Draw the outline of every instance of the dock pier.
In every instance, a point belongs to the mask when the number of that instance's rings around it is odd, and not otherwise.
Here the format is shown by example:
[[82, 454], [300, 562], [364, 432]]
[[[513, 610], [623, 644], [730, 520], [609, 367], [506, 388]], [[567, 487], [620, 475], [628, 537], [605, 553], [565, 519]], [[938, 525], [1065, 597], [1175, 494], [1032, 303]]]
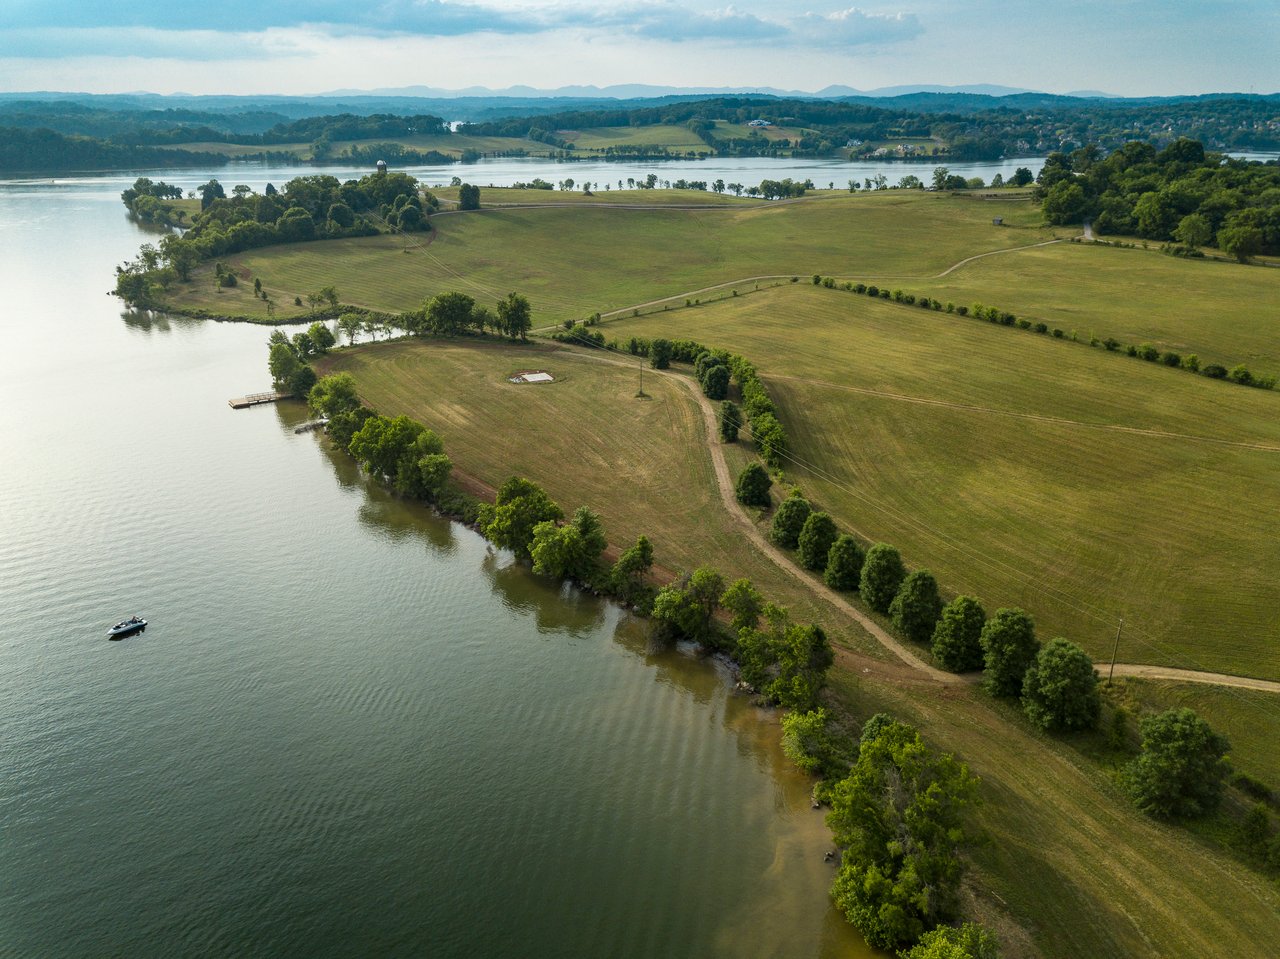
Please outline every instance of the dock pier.
[[273, 391], [249, 394], [243, 397], [228, 399], [228, 405], [234, 409], [241, 409], [265, 403], [271, 403], [290, 398], [292, 394], [284, 392]]

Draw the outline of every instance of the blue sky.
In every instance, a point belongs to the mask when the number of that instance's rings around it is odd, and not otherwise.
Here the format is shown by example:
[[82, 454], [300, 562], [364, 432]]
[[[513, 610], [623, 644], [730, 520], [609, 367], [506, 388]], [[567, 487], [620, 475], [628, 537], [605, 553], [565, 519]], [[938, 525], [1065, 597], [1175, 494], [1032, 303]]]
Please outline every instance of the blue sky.
[[1088, 89], [1131, 95], [1233, 91], [1280, 92], [1280, 4], [1273, 0], [1072, 0], [1068, 2], [907, 0], [856, 7], [805, 0], [745, 1], [730, 5], [701, 2], [557, 2], [553, 0], [277, 0], [228, 0], [194, 3], [183, 0], [0, 0], [0, 89], [299, 94], [418, 85], [446, 88], [636, 83], [689, 86], [766, 86], [813, 91], [835, 83], [861, 88], [920, 83], [991, 83], [1061, 92]]

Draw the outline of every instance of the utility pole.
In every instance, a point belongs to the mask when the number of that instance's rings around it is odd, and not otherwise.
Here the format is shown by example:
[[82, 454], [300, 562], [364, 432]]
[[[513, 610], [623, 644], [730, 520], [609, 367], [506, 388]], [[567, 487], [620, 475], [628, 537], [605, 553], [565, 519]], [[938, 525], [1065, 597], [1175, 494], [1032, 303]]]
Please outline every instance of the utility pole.
[[637, 398], [644, 398], [645, 394], [643, 388], [643, 380], [644, 356], [639, 356], [639, 389], [637, 395], [636, 393]]
[[1124, 619], [1121, 617], [1117, 630], [1116, 636], [1114, 641], [1110, 669], [1107, 682], [1108, 687], [1111, 685], [1114, 672], [1114, 668], [1122, 629], [1124, 624]]

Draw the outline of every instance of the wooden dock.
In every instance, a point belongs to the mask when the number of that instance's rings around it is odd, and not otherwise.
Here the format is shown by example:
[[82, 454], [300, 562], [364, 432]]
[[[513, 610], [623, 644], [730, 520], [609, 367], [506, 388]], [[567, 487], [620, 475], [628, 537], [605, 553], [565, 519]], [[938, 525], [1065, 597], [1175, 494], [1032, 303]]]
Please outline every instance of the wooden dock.
[[243, 397], [228, 399], [228, 405], [234, 409], [241, 409], [265, 403], [271, 403], [290, 398], [292, 394], [284, 392], [274, 392], [251, 393]]

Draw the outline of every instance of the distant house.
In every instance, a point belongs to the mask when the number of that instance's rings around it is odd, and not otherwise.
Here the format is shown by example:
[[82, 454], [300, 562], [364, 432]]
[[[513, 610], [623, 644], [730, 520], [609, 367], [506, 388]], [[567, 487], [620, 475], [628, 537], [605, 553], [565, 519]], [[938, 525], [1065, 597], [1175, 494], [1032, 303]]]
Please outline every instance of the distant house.
[[763, 119], [756, 119], [748, 122], [748, 127], [765, 128], [773, 126], [773, 122]]

